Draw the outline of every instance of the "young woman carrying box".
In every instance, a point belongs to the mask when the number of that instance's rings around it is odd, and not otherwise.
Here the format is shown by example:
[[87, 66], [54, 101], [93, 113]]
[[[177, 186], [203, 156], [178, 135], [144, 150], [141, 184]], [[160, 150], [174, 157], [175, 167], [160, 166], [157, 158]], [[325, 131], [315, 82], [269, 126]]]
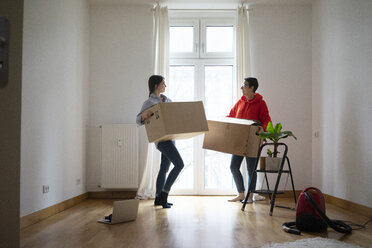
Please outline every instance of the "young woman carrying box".
[[[261, 122], [265, 131], [267, 125], [271, 120], [268, 109], [266, 103], [263, 98], [260, 94], [256, 93], [258, 86], [258, 82], [256, 78], [251, 77], [245, 78], [245, 80], [241, 87], [243, 95], [237, 102], [226, 117], [230, 117], [244, 119], [257, 120]], [[234, 198], [228, 201], [234, 202], [237, 201], [241, 201], [245, 199], [243, 178], [240, 169], [241, 164], [244, 157], [236, 155], [232, 155], [230, 166], [231, 172], [238, 191], [238, 195]], [[245, 157], [246, 159], [248, 173], [249, 179], [248, 186], [252, 180], [252, 190], [254, 190], [256, 186], [256, 173], [254, 173], [255, 166], [257, 157]], [[266, 198], [257, 194], [252, 198], [253, 194], [250, 194], [248, 201], [250, 203], [254, 200], [262, 200]]]
[[[161, 162], [160, 167], [157, 178], [156, 185], [156, 197], [153, 205], [160, 205], [164, 208], [169, 208], [174, 204], [167, 202], [168, 195], [173, 184], [182, 170], [184, 166], [183, 161], [175, 145], [175, 142], [171, 140], [155, 143], [157, 148], [161, 153]], [[149, 98], [144, 102], [140, 111], [137, 116], [136, 121], [138, 125], [143, 125], [145, 120], [151, 117], [153, 113], [147, 109], [161, 102], [171, 102], [171, 100], [161, 93], [165, 92], [166, 85], [163, 76], [157, 75], [153, 75], [148, 79], [149, 94]], [[171, 163], [173, 163], [174, 167], [170, 172], [166, 179], [166, 174], [168, 171]]]

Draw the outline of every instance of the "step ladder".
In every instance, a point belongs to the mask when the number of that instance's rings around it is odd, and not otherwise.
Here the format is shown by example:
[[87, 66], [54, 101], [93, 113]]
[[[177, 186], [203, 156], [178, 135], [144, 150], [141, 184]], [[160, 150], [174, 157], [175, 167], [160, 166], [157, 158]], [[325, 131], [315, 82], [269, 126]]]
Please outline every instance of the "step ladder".
[[[296, 206], [297, 202], [295, 190], [291, 168], [289, 158], [287, 157], [288, 147], [285, 143], [277, 143], [277, 147], [284, 147], [284, 151], [280, 166], [279, 165], [279, 170], [265, 170], [257, 169], [260, 156], [263, 148], [267, 146], [274, 146], [274, 143], [266, 143], [261, 145], [258, 151], [254, 173], [264, 173], [267, 189], [263, 190], [251, 190], [251, 185], [249, 185], [247, 194], [243, 203], [241, 210], [244, 211], [250, 194], [253, 193], [264, 194], [269, 195], [270, 203], [270, 210], [269, 215], [272, 216], [274, 206], [277, 207], [295, 210], [295, 208], [284, 206], [275, 205], [276, 195], [279, 194], [284, 194], [284, 191], [278, 191], [278, 188], [280, 181], [282, 173], [289, 174], [291, 181], [292, 187], [295, 206]], [[273, 174], [273, 172], [277, 174], [276, 184], [274, 190], [270, 190], [268, 181], [267, 174]], [[285, 164], [287, 164], [288, 168], [289, 169], [283, 170]]]

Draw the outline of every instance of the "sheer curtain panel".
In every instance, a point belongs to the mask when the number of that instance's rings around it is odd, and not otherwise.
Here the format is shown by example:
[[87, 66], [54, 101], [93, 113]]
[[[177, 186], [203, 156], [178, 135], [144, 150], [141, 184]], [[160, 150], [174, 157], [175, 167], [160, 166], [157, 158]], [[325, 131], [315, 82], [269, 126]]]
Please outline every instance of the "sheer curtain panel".
[[236, 39], [236, 57], [237, 75], [236, 79], [238, 92], [238, 97], [240, 93], [240, 86], [243, 82], [244, 78], [250, 76], [251, 72], [250, 57], [249, 31], [248, 9], [245, 5], [240, 5], [237, 10], [237, 16]]
[[[167, 78], [168, 74], [169, 62], [169, 32], [168, 7], [161, 7], [158, 3], [153, 10], [153, 21], [154, 25], [153, 28], [153, 70], [154, 74], [161, 75]], [[137, 198], [144, 199], [153, 198], [155, 197], [156, 183], [157, 172], [158, 172], [160, 165], [160, 158], [161, 154], [156, 148], [154, 143], [149, 143], [148, 148], [146, 164], [144, 172], [137, 194]]]

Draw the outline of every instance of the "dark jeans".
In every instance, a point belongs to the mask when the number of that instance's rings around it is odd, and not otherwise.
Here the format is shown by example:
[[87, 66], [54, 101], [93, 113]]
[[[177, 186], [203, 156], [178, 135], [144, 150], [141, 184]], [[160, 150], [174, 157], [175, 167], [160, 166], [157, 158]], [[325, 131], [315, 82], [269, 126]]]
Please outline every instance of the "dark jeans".
[[[242, 174], [241, 175], [240, 168], [244, 156], [232, 155], [230, 167], [231, 172], [238, 191], [238, 193], [244, 193], [245, 190], [244, 185]], [[248, 188], [252, 179], [252, 185], [251, 189], [255, 191], [256, 184], [256, 180], [257, 176], [254, 172], [256, 162], [256, 158], [244, 157], [246, 158], [248, 174], [249, 179], [248, 180]]]
[[[162, 190], [169, 192], [173, 184], [177, 178], [184, 166], [183, 161], [175, 145], [175, 141], [165, 141], [157, 143], [157, 148], [161, 153], [161, 160], [160, 169], [158, 173], [156, 184], [156, 194], [159, 195]], [[166, 179], [166, 175], [169, 169], [171, 163], [173, 163], [174, 167], [170, 172]]]

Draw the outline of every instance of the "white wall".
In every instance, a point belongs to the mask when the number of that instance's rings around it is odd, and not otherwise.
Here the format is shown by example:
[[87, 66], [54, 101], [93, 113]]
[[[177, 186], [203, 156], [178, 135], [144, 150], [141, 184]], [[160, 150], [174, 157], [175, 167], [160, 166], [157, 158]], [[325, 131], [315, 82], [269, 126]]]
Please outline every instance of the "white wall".
[[313, 183], [327, 194], [367, 206], [372, 208], [372, 174], [370, 144], [372, 137], [370, 126], [372, 122], [372, 102], [371, 98], [372, 86], [372, 48], [372, 2], [368, 0], [327, 0], [314, 2], [313, 12], [313, 132], [319, 132], [319, 138], [313, 138]]
[[[85, 146], [88, 94], [88, 51], [89, 47], [88, 34], [88, 15], [89, 7], [85, 0], [67, 0], [63, 1], [55, 0], [25, 0], [24, 7], [23, 71], [21, 158], [21, 216], [40, 210], [86, 192], [85, 187]], [[42, 195], [42, 184], [49, 184], [50, 192]], [[76, 183], [80, 179], [80, 184]]]
[[[99, 153], [99, 131], [98, 126], [102, 124], [135, 123], [135, 118], [143, 103], [148, 97], [147, 81], [152, 72], [152, 27], [153, 23], [151, 5], [99, 4], [92, 4], [90, 16], [90, 38], [91, 42], [90, 57], [90, 78], [89, 121], [87, 145], [88, 149], [87, 158], [87, 186], [89, 191], [99, 190], [100, 180]], [[142, 126], [140, 132], [139, 163], [139, 174], [141, 175], [144, 168], [147, 151], [147, 137]]]
[[[251, 53], [252, 75], [258, 78], [260, 84], [257, 92], [262, 94], [268, 106], [271, 117], [274, 124], [281, 122], [284, 130], [290, 130], [295, 134], [298, 140], [290, 138], [283, 140], [288, 146], [288, 156], [290, 160], [296, 190], [301, 190], [305, 187], [310, 186], [312, 182], [311, 173], [311, 152], [312, 148], [311, 143], [312, 112], [311, 99], [311, 30], [311, 5], [253, 5], [250, 13], [250, 31]], [[281, 182], [281, 188], [284, 188], [286, 176], [284, 173]], [[290, 180], [285, 189], [290, 190]]]

